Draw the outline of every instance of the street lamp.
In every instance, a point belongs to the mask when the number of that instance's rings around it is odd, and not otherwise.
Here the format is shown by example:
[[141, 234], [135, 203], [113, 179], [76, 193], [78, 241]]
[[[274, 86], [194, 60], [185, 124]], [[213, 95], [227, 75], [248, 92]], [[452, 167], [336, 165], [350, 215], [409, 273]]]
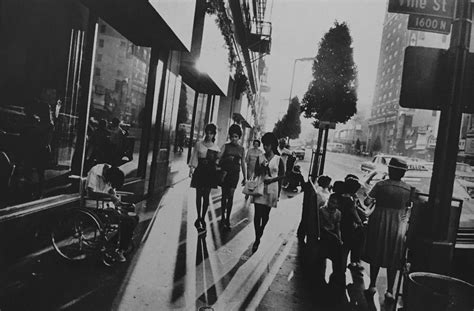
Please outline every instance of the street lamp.
[[294, 60], [293, 70], [292, 73], [292, 77], [290, 90], [289, 97], [289, 103], [291, 103], [291, 99], [294, 82], [295, 73], [296, 63], [298, 61], [312, 61], [316, 59], [316, 57], [306, 57], [302, 58], [298, 58]]

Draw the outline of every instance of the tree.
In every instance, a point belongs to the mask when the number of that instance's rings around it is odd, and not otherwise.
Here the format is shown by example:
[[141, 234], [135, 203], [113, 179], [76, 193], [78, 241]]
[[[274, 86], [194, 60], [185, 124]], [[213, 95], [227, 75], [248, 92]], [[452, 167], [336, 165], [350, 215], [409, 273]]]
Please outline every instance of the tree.
[[181, 124], [182, 123], [187, 123], [187, 122], [189, 118], [189, 114], [187, 106], [187, 91], [186, 87], [184, 83], [182, 83], [181, 87], [179, 103], [177, 121], [177, 125]]
[[377, 136], [372, 145], [372, 151], [377, 152], [381, 150], [382, 149], [382, 145], [380, 136]]
[[274, 126], [273, 133], [279, 138], [285, 137], [289, 137], [290, 139], [294, 139], [298, 138], [301, 132], [300, 109], [300, 103], [298, 97], [293, 97], [288, 107], [287, 113], [283, 117], [282, 119], [277, 121]]
[[319, 49], [313, 64], [313, 79], [302, 101], [301, 109], [305, 117], [315, 119], [313, 125], [318, 128], [319, 120], [341, 123], [346, 123], [357, 111], [356, 107], [357, 99], [356, 88], [357, 90], [357, 70], [353, 60], [352, 40], [348, 26], [345, 22], [339, 23], [336, 21], [333, 26], [324, 36], [319, 44]]

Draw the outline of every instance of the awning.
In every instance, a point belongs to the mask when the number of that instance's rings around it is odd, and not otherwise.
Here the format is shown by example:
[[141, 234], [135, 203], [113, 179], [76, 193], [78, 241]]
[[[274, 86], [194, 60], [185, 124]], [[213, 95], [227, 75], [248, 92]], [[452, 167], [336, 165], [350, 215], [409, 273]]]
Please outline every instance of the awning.
[[113, 27], [124, 36], [135, 44], [141, 46], [149, 46], [158, 45], [170, 50], [185, 51], [189, 51], [188, 49], [154, 8], [147, 0], [81, 0], [87, 7]]
[[242, 125], [243, 127], [252, 128], [252, 127], [245, 119], [240, 113], [233, 113], [233, 120], [238, 123]]

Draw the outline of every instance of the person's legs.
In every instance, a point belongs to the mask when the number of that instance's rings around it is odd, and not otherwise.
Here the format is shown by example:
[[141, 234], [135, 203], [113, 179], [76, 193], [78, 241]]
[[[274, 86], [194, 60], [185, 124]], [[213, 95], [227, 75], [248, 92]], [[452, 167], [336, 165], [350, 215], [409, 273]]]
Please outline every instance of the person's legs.
[[380, 267], [372, 264], [370, 264], [370, 283], [369, 288], [371, 288], [375, 289], [376, 285], [376, 281], [379, 273]]
[[262, 218], [261, 229], [260, 238], [263, 234], [263, 232], [265, 227], [269, 220], [269, 215], [271, 208], [270, 206], [262, 205]]
[[259, 240], [260, 238], [259, 232], [260, 232], [262, 216], [262, 206], [259, 204], [254, 204], [255, 208], [254, 215], [254, 225], [255, 237], [255, 241]]
[[233, 205], [233, 199], [235, 188], [229, 188], [228, 195], [227, 195], [226, 214], [226, 224], [229, 228], [230, 226], [230, 218]]
[[392, 268], [387, 268], [387, 292], [391, 294], [393, 294], [393, 289], [394, 287], [397, 270]]
[[222, 223], [225, 223], [226, 215], [227, 202], [228, 194], [228, 188], [226, 187], [222, 187], [221, 189], [222, 193], [221, 202], [221, 219]]
[[134, 229], [138, 223], [138, 216], [130, 216], [122, 214], [121, 213], [119, 217], [120, 219], [120, 244], [119, 246], [120, 250], [125, 251], [129, 248], [132, 238]]
[[206, 223], [205, 221], [208, 209], [210, 202], [210, 188], [203, 188], [202, 191], [202, 213], [197, 215], [201, 215], [199, 217], [201, 220], [201, 224], [204, 228], [206, 227]]
[[263, 233], [263, 221], [265, 210], [265, 206], [260, 204], [254, 204], [255, 206], [254, 222], [255, 236], [255, 241], [252, 249], [254, 253], [257, 250], [260, 243], [260, 239]]
[[202, 207], [202, 197], [203, 193], [202, 188], [196, 188], [196, 202], [197, 218], [194, 224], [194, 225], [198, 230], [200, 226], [201, 211]]

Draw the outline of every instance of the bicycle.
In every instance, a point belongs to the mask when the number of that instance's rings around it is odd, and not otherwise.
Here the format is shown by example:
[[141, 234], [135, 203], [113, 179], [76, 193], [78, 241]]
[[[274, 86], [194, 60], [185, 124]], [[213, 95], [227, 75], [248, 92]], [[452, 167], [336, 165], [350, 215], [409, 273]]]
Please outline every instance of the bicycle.
[[[120, 214], [122, 211], [109, 200], [104, 198], [100, 199], [91, 199], [82, 195], [81, 198], [81, 206], [73, 209], [65, 215], [59, 219], [51, 232], [51, 240], [53, 247], [58, 254], [65, 259], [71, 261], [81, 261], [94, 256], [100, 256], [103, 263], [107, 266], [112, 266], [117, 262], [116, 257], [116, 250], [119, 246], [120, 226]], [[96, 207], [87, 207], [85, 203], [88, 199], [96, 202]], [[133, 249], [133, 242], [126, 253], [130, 253]], [[125, 192], [118, 192], [122, 195], [127, 195], [132, 194]]]

